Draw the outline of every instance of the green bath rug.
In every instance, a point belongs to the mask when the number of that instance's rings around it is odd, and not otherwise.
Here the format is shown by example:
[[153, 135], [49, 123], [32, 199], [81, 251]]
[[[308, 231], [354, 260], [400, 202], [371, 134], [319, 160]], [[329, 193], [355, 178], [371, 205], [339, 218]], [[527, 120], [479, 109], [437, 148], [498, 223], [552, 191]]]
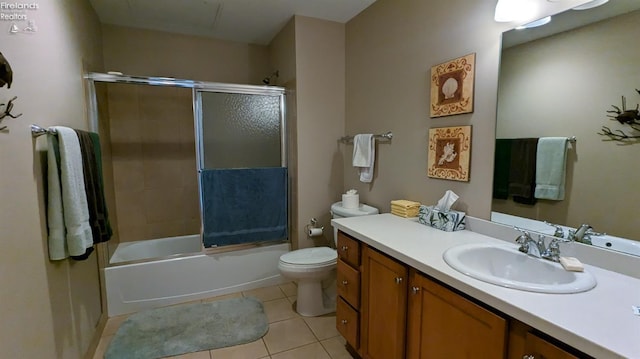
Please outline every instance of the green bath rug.
[[152, 359], [243, 344], [257, 340], [268, 332], [268, 321], [261, 302], [252, 296], [204, 303], [186, 304], [148, 310], [132, 314], [120, 327], [113, 338], [105, 354], [105, 359]]

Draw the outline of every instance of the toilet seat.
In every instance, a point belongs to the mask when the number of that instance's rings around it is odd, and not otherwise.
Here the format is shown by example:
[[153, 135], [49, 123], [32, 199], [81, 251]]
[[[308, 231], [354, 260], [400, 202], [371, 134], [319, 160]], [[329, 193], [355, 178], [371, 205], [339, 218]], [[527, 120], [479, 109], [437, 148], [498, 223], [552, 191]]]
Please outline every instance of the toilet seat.
[[283, 254], [280, 258], [280, 263], [286, 265], [289, 267], [323, 267], [329, 265], [335, 265], [337, 262], [337, 251], [328, 247], [314, 247], [312, 248], [308, 248], [296, 250]]

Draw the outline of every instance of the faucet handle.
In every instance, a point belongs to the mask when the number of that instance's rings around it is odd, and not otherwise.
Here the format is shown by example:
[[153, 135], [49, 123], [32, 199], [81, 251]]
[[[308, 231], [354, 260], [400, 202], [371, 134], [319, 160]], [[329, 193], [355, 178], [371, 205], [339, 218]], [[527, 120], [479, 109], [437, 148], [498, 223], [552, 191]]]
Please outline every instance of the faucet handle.
[[551, 223], [547, 221], [544, 221], [545, 224], [551, 226], [555, 228], [555, 231], [553, 235], [555, 237], [563, 238], [564, 236], [564, 228], [559, 225]]
[[543, 253], [543, 258], [548, 259], [555, 262], [559, 262], [560, 254], [560, 248], [559, 243], [562, 242], [568, 242], [569, 240], [554, 238], [549, 244], [548, 248], [546, 249], [544, 255]]
[[606, 233], [602, 232], [602, 233], [593, 231], [593, 228], [589, 228], [585, 233], [585, 235], [596, 236], [603, 236], [607, 235]]
[[522, 234], [517, 237], [515, 241], [520, 244], [525, 244], [528, 239], [531, 239], [530, 233], [529, 232], [518, 227], [515, 227], [514, 225], [514, 229], [522, 233]]

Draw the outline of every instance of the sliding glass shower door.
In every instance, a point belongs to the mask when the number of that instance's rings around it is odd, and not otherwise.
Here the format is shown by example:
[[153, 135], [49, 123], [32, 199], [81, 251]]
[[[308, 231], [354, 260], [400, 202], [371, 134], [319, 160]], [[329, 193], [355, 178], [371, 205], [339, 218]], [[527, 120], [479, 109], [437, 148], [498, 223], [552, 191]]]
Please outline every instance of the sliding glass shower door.
[[197, 89], [195, 97], [200, 195], [203, 230], [203, 243], [206, 248], [288, 239], [288, 178], [287, 174], [284, 111], [284, 94], [282, 89], [238, 87], [219, 91]]

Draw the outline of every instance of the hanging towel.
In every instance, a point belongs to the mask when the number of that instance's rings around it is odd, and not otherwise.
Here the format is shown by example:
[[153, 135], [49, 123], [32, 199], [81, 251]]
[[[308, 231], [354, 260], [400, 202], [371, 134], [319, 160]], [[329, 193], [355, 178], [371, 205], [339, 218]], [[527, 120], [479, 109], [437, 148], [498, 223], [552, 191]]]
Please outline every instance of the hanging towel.
[[108, 241], [113, 236], [113, 231], [109, 220], [108, 207], [107, 209], [106, 197], [104, 193], [104, 179], [102, 167], [102, 157], [100, 141], [97, 133], [90, 132], [91, 141], [94, 147], [95, 158], [97, 166], [97, 171], [99, 190], [100, 194], [98, 195], [103, 199], [102, 208], [98, 207], [98, 212], [97, 217], [101, 232], [100, 238], [100, 242]]
[[354, 140], [353, 158], [352, 162], [353, 166], [357, 168], [360, 176], [360, 181], [366, 183], [372, 182], [374, 169], [375, 157], [375, 140], [372, 134], [359, 134], [354, 136]]
[[535, 186], [536, 155], [538, 138], [524, 138], [522, 139], [514, 139], [511, 148], [511, 156], [509, 176], [509, 195], [513, 196], [513, 200], [518, 203], [527, 204], [535, 204], [536, 200], [534, 196]]
[[270, 168], [226, 169], [204, 170], [201, 174], [201, 180], [203, 204], [203, 239], [205, 247], [283, 239], [288, 238], [287, 200], [288, 196], [287, 184], [288, 180], [287, 168], [275, 167]]
[[511, 159], [511, 153], [512, 139], [496, 139], [494, 162], [493, 196], [493, 198], [500, 199], [507, 199], [509, 192], [509, 182]]
[[85, 190], [81, 151], [80, 146], [76, 132], [72, 129], [66, 127], [56, 126], [54, 128], [58, 135], [60, 158], [60, 178], [63, 215], [66, 232], [66, 242], [69, 255], [74, 256], [84, 256], [88, 249], [93, 247], [93, 240], [91, 231]]
[[99, 173], [100, 169], [96, 152], [96, 147], [93, 142], [93, 138], [89, 132], [76, 130], [81, 150], [84, 177], [85, 189], [88, 207], [89, 218], [89, 222], [92, 232], [94, 244], [108, 240], [111, 235], [107, 229], [106, 210], [106, 205], [102, 185], [102, 177]]
[[568, 137], [544, 137], [539, 140], [537, 148], [535, 197], [539, 199], [560, 200], [564, 200], [565, 188], [566, 165]]
[[64, 218], [62, 203], [62, 196], [60, 180], [60, 170], [59, 172], [60, 159], [59, 146], [57, 136], [49, 133], [47, 136], [47, 213], [49, 258], [52, 260], [62, 260], [69, 256], [66, 244]]

